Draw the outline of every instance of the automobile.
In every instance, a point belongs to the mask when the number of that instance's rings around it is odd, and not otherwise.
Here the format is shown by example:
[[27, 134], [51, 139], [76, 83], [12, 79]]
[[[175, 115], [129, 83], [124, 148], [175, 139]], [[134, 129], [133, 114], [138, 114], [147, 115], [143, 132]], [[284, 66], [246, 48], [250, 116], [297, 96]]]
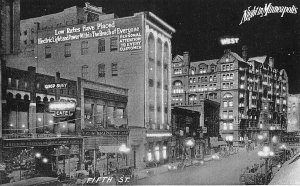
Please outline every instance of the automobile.
[[173, 171], [178, 169], [178, 166], [179, 162], [175, 162], [177, 163], [172, 163], [168, 164], [168, 171]]
[[218, 154], [213, 154], [212, 157], [213, 160], [219, 160], [220, 158]]

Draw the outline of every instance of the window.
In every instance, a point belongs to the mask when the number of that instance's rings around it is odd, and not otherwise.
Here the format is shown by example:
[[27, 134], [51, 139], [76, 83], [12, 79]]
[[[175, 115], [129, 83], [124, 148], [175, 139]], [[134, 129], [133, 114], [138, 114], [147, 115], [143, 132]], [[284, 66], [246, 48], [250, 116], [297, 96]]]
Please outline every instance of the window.
[[228, 102], [227, 101], [223, 101], [224, 108], [227, 107], [228, 107]]
[[233, 130], [233, 124], [231, 123], [227, 124], [229, 125], [229, 130]]
[[233, 107], [233, 101], [229, 101], [228, 104], [229, 107]]
[[215, 72], [215, 66], [211, 66], [211, 72]]
[[226, 119], [228, 118], [228, 112], [227, 111], [223, 111], [223, 118]]
[[118, 50], [117, 43], [117, 37], [113, 37], [111, 38], [110, 39], [110, 51], [117, 51]]
[[233, 111], [231, 109], [228, 114], [228, 118], [231, 119], [233, 119]]
[[24, 40], [24, 44], [27, 45], [27, 40]]
[[159, 80], [157, 83], [157, 88], [161, 88], [161, 82]]
[[31, 41], [31, 44], [34, 44], [34, 39], [29, 40]]
[[65, 57], [70, 57], [71, 55], [71, 43], [65, 43]]
[[98, 67], [98, 77], [105, 77], [105, 64], [99, 64]]
[[105, 52], [105, 39], [99, 39], [98, 42], [98, 53]]
[[223, 123], [223, 130], [227, 130], [227, 123]]
[[[153, 87], [154, 86], [154, 82], [153, 79], [149, 79], [149, 87]], [[174, 89], [174, 93], [177, 93], [175, 91]]]
[[24, 35], [27, 35], [27, 30], [25, 30], [24, 33]]
[[88, 41], [82, 41], [81, 46], [81, 55], [85, 55], [88, 54]]
[[112, 76], [118, 76], [118, 74], [117, 63], [112, 63], [112, 67], [111, 65], [112, 71]]
[[88, 74], [88, 65], [83, 65], [81, 71], [82, 69], [82, 78], [87, 78]]
[[51, 58], [51, 47], [52, 46], [49, 45], [45, 46], [45, 58]]

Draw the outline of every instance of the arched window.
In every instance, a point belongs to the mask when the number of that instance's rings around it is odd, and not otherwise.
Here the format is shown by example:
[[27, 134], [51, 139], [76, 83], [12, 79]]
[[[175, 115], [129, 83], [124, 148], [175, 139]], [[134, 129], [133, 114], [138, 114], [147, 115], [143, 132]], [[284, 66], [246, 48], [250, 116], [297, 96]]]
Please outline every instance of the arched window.
[[223, 97], [223, 99], [228, 99], [233, 98], [232, 94], [230, 93], [225, 93]]
[[182, 81], [178, 80], [177, 80], [173, 82], [173, 86], [182, 86]]

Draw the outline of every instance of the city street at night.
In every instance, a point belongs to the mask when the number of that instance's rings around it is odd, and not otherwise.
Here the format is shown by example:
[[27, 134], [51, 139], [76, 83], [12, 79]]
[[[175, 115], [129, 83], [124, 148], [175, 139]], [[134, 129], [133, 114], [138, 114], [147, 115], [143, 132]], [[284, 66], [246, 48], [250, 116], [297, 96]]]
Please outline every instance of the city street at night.
[[251, 166], [255, 163], [259, 163], [261, 158], [257, 155], [258, 149], [249, 152], [245, 151], [240, 152], [223, 159], [205, 162], [205, 165], [201, 166], [196, 166], [188, 167], [182, 171], [171, 171], [158, 175], [152, 177], [139, 180], [136, 184], [145, 185], [237, 185], [241, 184], [239, 180], [242, 169], [244, 169], [248, 166]]
[[138, 185], [264, 185], [280, 183], [286, 179], [300, 186], [300, 177], [291, 173], [300, 170], [300, 23], [299, 11], [300, 1], [244, 0], [99, 0], [0, 0], [0, 182], [0, 186], [19, 186], [56, 185], [56, 186], [117, 184]]

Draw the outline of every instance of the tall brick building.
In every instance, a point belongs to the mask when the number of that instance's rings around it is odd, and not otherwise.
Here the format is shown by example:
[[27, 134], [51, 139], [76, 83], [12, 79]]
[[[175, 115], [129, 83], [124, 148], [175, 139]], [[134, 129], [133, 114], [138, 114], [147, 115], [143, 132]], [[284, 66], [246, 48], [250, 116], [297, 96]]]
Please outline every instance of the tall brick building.
[[224, 140], [229, 141], [243, 141], [246, 137], [249, 139], [256, 139], [256, 134], [261, 131], [278, 130], [286, 130], [287, 122], [288, 77], [285, 69], [279, 70], [274, 67], [274, 59], [271, 57], [263, 56], [247, 58], [247, 48], [243, 46], [243, 53], [241, 57], [236, 53], [229, 50], [225, 50], [223, 55], [218, 59], [191, 62], [190, 57], [188, 52], [174, 57], [172, 63], [172, 107], [178, 107], [183, 106], [198, 107], [203, 99], [209, 99], [220, 103], [220, 133]]

